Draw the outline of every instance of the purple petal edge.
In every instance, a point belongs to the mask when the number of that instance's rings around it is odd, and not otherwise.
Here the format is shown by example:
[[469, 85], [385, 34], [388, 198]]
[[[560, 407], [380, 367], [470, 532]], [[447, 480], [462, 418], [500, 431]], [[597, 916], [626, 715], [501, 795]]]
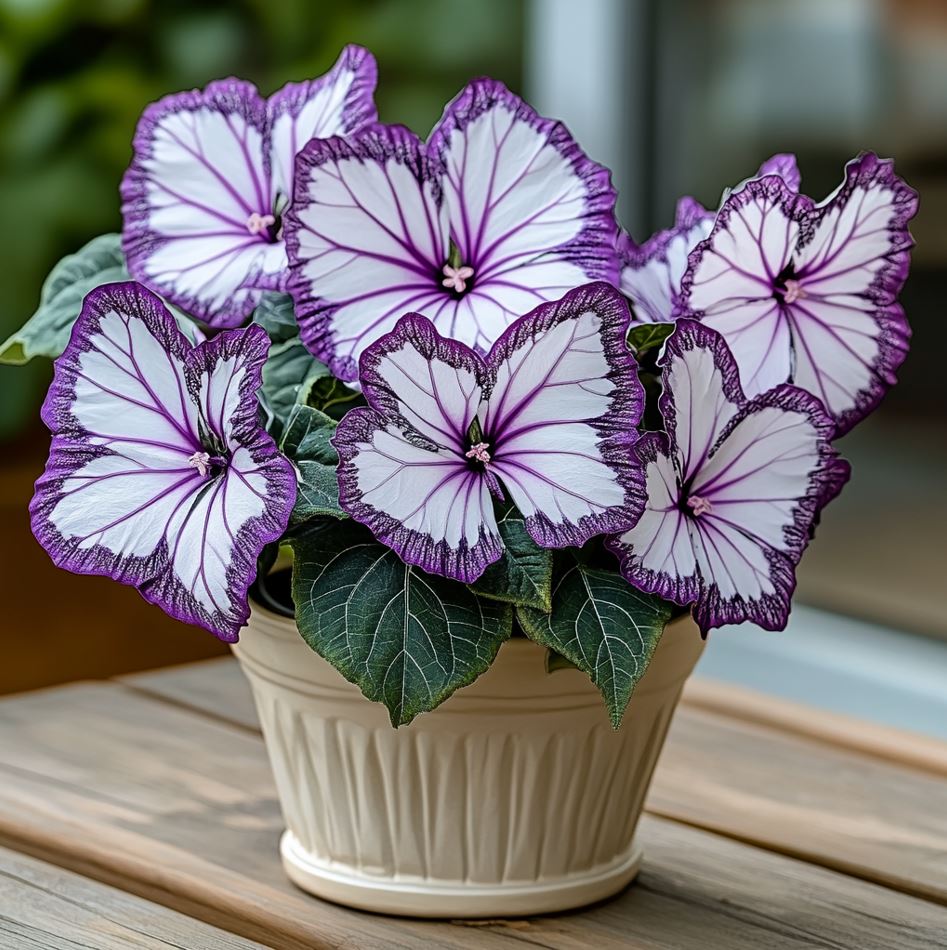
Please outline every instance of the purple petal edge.
[[[919, 202], [918, 193], [894, 172], [894, 160], [880, 158], [872, 152], [864, 152], [846, 164], [843, 183], [832, 195], [813, 209], [816, 218], [829, 212], [836, 203], [845, 202], [856, 188], [876, 181], [895, 192], [897, 213], [889, 228], [892, 235], [892, 248], [887, 254], [887, 263], [879, 269], [867, 294], [877, 307], [873, 316], [881, 330], [878, 335], [879, 353], [873, 368], [873, 384], [858, 394], [856, 405], [836, 418], [836, 437], [844, 435], [878, 406], [891, 386], [897, 382], [896, 374], [907, 355], [912, 332], [903, 308], [896, 300], [908, 276], [911, 251], [915, 243], [907, 225], [916, 214]], [[800, 249], [804, 248], [811, 237], [808, 233], [800, 239]]]
[[[618, 559], [620, 572], [631, 585], [645, 592], [656, 594], [664, 599], [681, 606], [688, 606], [694, 603], [700, 595], [699, 580], [696, 573], [688, 577], [681, 577], [665, 573], [660, 573], [631, 562], [629, 547], [622, 541], [619, 533], [605, 538], [605, 547]], [[659, 455], [668, 458], [672, 468], [677, 469], [671, 453], [667, 434], [663, 432], [648, 432], [639, 439], [632, 450], [635, 462], [639, 465], [646, 478], [648, 464], [655, 461]]]
[[[256, 394], [262, 382], [262, 368], [270, 342], [260, 326], [221, 332], [215, 339], [192, 348], [161, 301], [137, 281], [103, 285], [88, 294], [65, 351], [56, 361], [54, 379], [42, 408], [42, 418], [53, 434], [49, 463], [38, 481], [29, 509], [33, 534], [57, 566], [78, 574], [100, 574], [137, 588], [142, 597], [178, 620], [202, 626], [226, 642], [236, 641], [249, 616], [247, 592], [256, 574], [256, 560], [263, 547], [283, 535], [296, 497], [296, 477], [291, 463], [280, 455], [271, 437], [256, 423], [258, 408]], [[83, 462], [112, 453], [105, 447], [93, 444], [69, 412], [75, 396], [79, 358], [90, 346], [90, 337], [97, 331], [102, 317], [115, 308], [116, 298], [138, 315], [171, 355], [184, 363], [185, 373], [204, 368], [230, 355], [248, 355], [234, 431], [237, 442], [248, 450], [255, 462], [270, 469], [266, 476], [274, 490], [268, 499], [272, 507], [245, 522], [234, 540], [234, 557], [227, 569], [227, 584], [237, 606], [235, 618], [222, 622], [188, 594], [179, 608], [171, 590], [184, 588], [174, 579], [165, 541], [149, 556], [121, 556], [98, 544], [80, 552], [75, 543], [64, 539], [49, 517], [61, 497], [61, 486]]]
[[355, 77], [347, 94], [342, 112], [345, 119], [344, 134], [349, 134], [364, 126], [377, 122], [377, 111], [374, 100], [378, 72], [376, 60], [371, 52], [362, 46], [351, 44], [345, 46], [333, 66], [323, 75], [310, 80], [287, 83], [268, 98], [266, 105], [270, 119], [284, 113], [296, 116], [307, 100], [317, 91], [336, 82], [339, 74], [345, 71], [353, 72]]
[[818, 466], [806, 495], [798, 501], [791, 524], [784, 527], [784, 537], [789, 547], [786, 553], [763, 547], [770, 570], [770, 578], [776, 589], [775, 593], [763, 595], [759, 600], [748, 602], [739, 597], [726, 600], [720, 598], [715, 585], [706, 586], [693, 609], [693, 615], [704, 636], [713, 628], [748, 621], [766, 630], [779, 631], [786, 627], [791, 609], [791, 601], [796, 585], [795, 568], [813, 535], [821, 509], [838, 495], [851, 473], [850, 464], [840, 456], [830, 441], [834, 433], [834, 422], [816, 397], [797, 387], [786, 384], [776, 387], [746, 403], [732, 419], [718, 442], [718, 446], [741, 420], [762, 408], [774, 407], [807, 415], [821, 436]]
[[550, 250], [579, 266], [590, 280], [603, 280], [617, 285], [619, 278], [619, 264], [616, 247], [619, 231], [614, 212], [618, 194], [611, 181], [611, 172], [588, 157], [562, 122], [543, 117], [501, 82], [487, 77], [481, 77], [468, 83], [447, 106], [427, 140], [427, 154], [441, 166], [452, 130], [460, 130], [498, 103], [505, 104], [517, 118], [548, 137], [548, 141], [569, 163], [573, 171], [587, 187], [585, 221], [579, 234], [567, 244]]
[[[606, 539], [606, 546], [619, 560], [621, 573], [632, 585], [683, 606], [693, 604], [692, 614], [705, 637], [712, 628], [749, 621], [767, 630], [783, 630], [788, 620], [791, 599], [796, 585], [795, 568], [814, 532], [821, 509], [838, 495], [852, 473], [848, 462], [840, 457], [832, 442], [835, 424], [817, 397], [797, 387], [784, 383], [749, 401], [743, 396], [736, 364], [720, 334], [698, 322], [682, 318], [666, 344], [661, 363], [666, 366], [671, 356], [696, 348], [710, 348], [722, 374], [725, 396], [739, 407], [716, 440], [710, 456], [722, 445], [740, 422], [757, 411], [769, 407], [807, 415], [820, 437], [819, 460], [805, 496], [795, 506], [792, 523], [783, 529], [788, 551], [781, 553], [761, 544], [770, 570], [770, 578], [776, 591], [749, 602], [738, 596], [727, 600], [720, 598], [715, 585], [706, 583], [697, 569], [691, 578], [677, 578], [632, 564], [628, 548], [617, 535]], [[669, 458], [676, 472], [678, 450], [671, 435], [664, 432], [645, 434], [633, 449], [642, 470], [660, 454]], [[660, 398], [660, 407], [668, 432], [673, 432], [675, 415], [672, 392], [665, 390]]]
[[[502, 557], [503, 547], [498, 538], [490, 538], [481, 526], [479, 538], [472, 547], [463, 538], [457, 548], [450, 548], [444, 539], [435, 543], [430, 536], [407, 528], [397, 519], [364, 502], [358, 487], [358, 475], [354, 463], [360, 443], [370, 443], [374, 433], [390, 425], [400, 425], [410, 439], [415, 433], [406, 421], [368, 407], [359, 407], [349, 411], [340, 422], [331, 441], [341, 459], [337, 470], [340, 493], [340, 505], [352, 518], [368, 527], [379, 541], [392, 549], [407, 564], [417, 566], [428, 573], [441, 575], [465, 583], [474, 583], [488, 566]], [[467, 478], [480, 478], [472, 471]]]
[[688, 256], [688, 264], [681, 282], [681, 291], [675, 306], [675, 317], [687, 317], [699, 320], [703, 313], [693, 309], [688, 305], [694, 274], [704, 254], [711, 249], [719, 233], [730, 228], [730, 219], [746, 205], [755, 200], [772, 201], [779, 204], [787, 217], [797, 219], [805, 233], [811, 226], [811, 215], [815, 204], [807, 196], [793, 192], [782, 178], [775, 174], [762, 178], [751, 179], [727, 196], [717, 215], [713, 228], [707, 238], [697, 244]]
[[791, 191], [798, 192], [801, 185], [801, 176], [795, 154], [791, 153], [776, 153], [762, 163], [755, 177], [760, 178], [775, 175], [780, 177]]
[[[514, 351], [535, 335], [577, 314], [593, 309], [601, 318], [605, 357], [611, 368], [607, 376], [615, 385], [611, 407], [603, 417], [591, 423], [599, 436], [598, 446], [606, 465], [617, 473], [618, 483], [625, 489], [625, 502], [621, 507], [596, 515], [584, 515], [576, 525], [555, 524], [542, 512], [524, 519], [525, 528], [539, 546], [556, 548], [582, 545], [594, 536], [630, 530], [639, 519], [646, 504], [646, 489], [643, 471], [632, 459], [630, 450], [638, 440], [637, 428], [644, 408], [644, 392], [637, 375], [637, 364], [625, 341], [630, 315], [627, 302], [620, 292], [606, 282], [595, 282], [574, 289], [555, 302], [542, 304], [510, 325], [495, 343], [486, 359], [489, 375], [494, 378], [500, 364]], [[488, 399], [490, 380], [485, 390]]]
[[[153, 157], [153, 143], [157, 126], [169, 114], [207, 107], [226, 113], [237, 112], [264, 137], [266, 132], [266, 104], [254, 84], [235, 78], [211, 82], [202, 90], [195, 90], [168, 95], [148, 106], [139, 120], [133, 139], [133, 157], [120, 185], [123, 219], [122, 244], [129, 272], [134, 278], [164, 295], [178, 307], [197, 319], [216, 327], [231, 327], [239, 325], [250, 315], [257, 302], [251, 297], [246, 303], [217, 310], [211, 309], [200, 298], [183, 296], [174, 292], [174, 288], [153, 283], [146, 273], [146, 262], [154, 252], [171, 238], [153, 230], [150, 224], [152, 214], [147, 193], [148, 173], [143, 164]], [[268, 155], [263, 163], [267, 168]]]
[[[348, 301], [332, 302], [320, 297], [303, 273], [305, 259], [300, 256], [299, 232], [307, 227], [298, 216], [313, 203], [309, 193], [309, 175], [311, 170], [332, 161], [354, 159], [383, 163], [392, 158], [407, 167], [421, 184], [428, 183], [432, 186], [438, 205], [441, 199], [439, 176], [432, 171], [421, 140], [405, 126], [376, 123], [361, 129], [352, 136], [311, 140], [296, 156], [293, 200], [285, 218], [284, 233], [290, 272], [287, 289], [292, 297], [303, 343], [319, 359], [327, 364], [335, 376], [346, 383], [358, 380], [358, 365], [353, 358], [336, 358], [331, 327], [332, 315]], [[432, 261], [432, 286], [440, 261]]]
[[[408, 441], [428, 443], [429, 439], [417, 431], [399, 411], [399, 398], [384, 382], [377, 369], [379, 363], [389, 351], [400, 348], [409, 342], [430, 359], [443, 361], [449, 365], [469, 369], [479, 381], [486, 375], [486, 366], [479, 355], [464, 344], [440, 335], [430, 320], [419, 314], [408, 314], [400, 319], [394, 330], [375, 341], [361, 354], [359, 379], [370, 408], [361, 407], [349, 411], [339, 423], [332, 441], [341, 459], [337, 472], [340, 491], [340, 506], [355, 520], [367, 526], [378, 540], [392, 548], [405, 562], [421, 568], [429, 573], [443, 575], [467, 584], [476, 581], [487, 567], [502, 556], [503, 548], [498, 538], [491, 538], [481, 529], [477, 543], [471, 547], [464, 538], [456, 549], [450, 548], [444, 540], [435, 543], [429, 536], [404, 527], [400, 521], [364, 502], [358, 487], [358, 474], [353, 463], [360, 443], [370, 443], [373, 433], [385, 427], [395, 426], [404, 433]], [[463, 467], [462, 456], [458, 455], [458, 471]], [[480, 478], [472, 472], [469, 477]]]

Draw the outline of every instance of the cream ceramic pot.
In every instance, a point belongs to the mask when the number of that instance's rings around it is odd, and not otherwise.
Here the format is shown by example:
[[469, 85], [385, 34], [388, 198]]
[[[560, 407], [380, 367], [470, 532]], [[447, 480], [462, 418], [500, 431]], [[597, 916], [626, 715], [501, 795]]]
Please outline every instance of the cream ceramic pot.
[[704, 644], [689, 617], [667, 627], [648, 671], [637, 687], [619, 732], [611, 729], [600, 694], [585, 675], [573, 668], [546, 673], [544, 648], [522, 638], [506, 641], [490, 669], [435, 710], [417, 717], [409, 726], [393, 729], [384, 706], [370, 701], [305, 644], [292, 621], [257, 606], [235, 652], [252, 687], [287, 826], [280, 845], [286, 874], [300, 887], [320, 897], [381, 913], [438, 917], [512, 916], [565, 910], [613, 895], [635, 877], [642, 857], [633, 837], [650, 779], [683, 685]]

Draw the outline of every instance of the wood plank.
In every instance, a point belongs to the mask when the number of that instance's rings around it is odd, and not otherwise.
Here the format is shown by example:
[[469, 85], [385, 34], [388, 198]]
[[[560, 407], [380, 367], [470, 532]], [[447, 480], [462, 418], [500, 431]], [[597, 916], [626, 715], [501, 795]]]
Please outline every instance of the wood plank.
[[[691, 708], [702, 709], [814, 739], [831, 745], [861, 752], [871, 756], [947, 777], [947, 744], [930, 737], [815, 708], [707, 677], [692, 677], [685, 686], [683, 702]], [[228, 661], [212, 660], [208, 664], [222, 664]]]
[[[646, 807], [654, 814], [704, 828], [932, 900], [947, 904], [947, 785], [937, 773], [935, 749], [926, 752], [927, 771], [899, 764], [894, 750], [897, 730], [882, 730], [874, 748], [866, 737], [872, 730], [859, 722], [835, 716], [838, 739], [848, 723], [855, 737], [847, 747], [834, 743], [828, 729], [819, 732], [816, 722], [820, 714], [784, 701], [773, 706], [781, 712], [766, 718], [757, 706], [754, 720], [746, 721], [747, 703], [726, 706], [726, 686], [714, 691], [716, 706], [707, 701], [710, 691], [688, 688], [698, 702], [683, 704], [674, 720]], [[234, 659], [214, 661], [131, 677], [126, 681], [151, 694], [200, 709], [211, 696], [213, 714], [251, 728], [256, 722], [250, 692]], [[922, 764], [921, 749], [927, 745], [906, 734], [902, 740], [914, 767]]]
[[675, 819], [896, 888], [947, 905], [947, 785], [942, 778], [798, 736], [685, 706], [678, 710], [667, 747], [657, 770], [646, 807], [651, 813]]
[[675, 822], [646, 817], [641, 832], [648, 856], [639, 882], [618, 898], [578, 914], [482, 925], [393, 919], [349, 911], [304, 895], [285, 880], [275, 848], [282, 823], [261, 739], [244, 728], [233, 727], [110, 684], [82, 685], [0, 701], [0, 833], [6, 844], [167, 905], [275, 948], [509, 948], [524, 943], [573, 950], [663, 946], [683, 950], [720, 946], [738, 950], [826, 947], [866, 950], [924, 950], [947, 946], [947, 912], [937, 905]]
[[219, 719], [259, 732], [259, 724], [250, 686], [236, 659], [231, 657], [217, 658], [117, 677], [117, 681], [148, 695], [165, 699], [182, 707], [202, 712]]
[[51, 950], [158, 950], [205, 947], [217, 950], [266, 950], [262, 944], [249, 941], [164, 907], [5, 848], [0, 848], [0, 947], [22, 950], [36, 947]]

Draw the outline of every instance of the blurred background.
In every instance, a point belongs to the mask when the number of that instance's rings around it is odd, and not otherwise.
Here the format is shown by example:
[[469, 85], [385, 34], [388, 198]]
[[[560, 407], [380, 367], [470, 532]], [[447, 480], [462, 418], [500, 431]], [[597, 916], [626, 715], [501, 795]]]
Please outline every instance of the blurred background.
[[[378, 108], [383, 121], [402, 122], [424, 135], [465, 80], [485, 73], [503, 80], [545, 113], [565, 119], [589, 155], [611, 167], [621, 193], [619, 216], [637, 240], [670, 223], [676, 198], [686, 192], [715, 207], [723, 187], [744, 178], [776, 150], [798, 153], [805, 192], [819, 200], [839, 183], [844, 162], [865, 147], [897, 158], [898, 171], [922, 194], [912, 272], [902, 298], [916, 337], [899, 384], [876, 414], [840, 443], [856, 469], [851, 484], [830, 509], [800, 569], [799, 602], [900, 633], [916, 653], [947, 633], [943, 601], [947, 512], [943, 489], [947, 447], [947, 388], [941, 362], [947, 339], [940, 296], [947, 272], [947, 2], [938, 0], [485, 0], [0, 0], [0, 260], [3, 274], [0, 340], [20, 326], [34, 311], [42, 281], [55, 261], [99, 233], [120, 229], [118, 183], [130, 157], [130, 139], [142, 108], [157, 97], [232, 74], [254, 80], [266, 95], [284, 83], [324, 73], [348, 41], [367, 45], [379, 60]], [[0, 626], [0, 692], [208, 656], [224, 650], [210, 635], [169, 621], [132, 591], [100, 578], [78, 578], [55, 570], [28, 531], [27, 504], [49, 442], [37, 416], [51, 367], [37, 359], [25, 367], [0, 366], [0, 576], [4, 613]]]

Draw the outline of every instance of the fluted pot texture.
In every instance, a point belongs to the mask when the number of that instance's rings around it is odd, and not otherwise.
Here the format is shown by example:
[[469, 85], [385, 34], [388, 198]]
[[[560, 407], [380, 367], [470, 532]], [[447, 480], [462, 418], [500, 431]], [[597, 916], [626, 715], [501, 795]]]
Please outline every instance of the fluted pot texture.
[[637, 687], [619, 731], [611, 728], [600, 694], [583, 673], [572, 668], [546, 673], [545, 648], [520, 637], [505, 642], [489, 671], [434, 710], [395, 730], [383, 706], [372, 702], [306, 645], [292, 621], [257, 606], [235, 651], [253, 689], [287, 827], [280, 844], [284, 868], [294, 883], [318, 896], [377, 912], [438, 917], [519, 915], [565, 910], [612, 895], [634, 878], [642, 857], [633, 837], [651, 776], [684, 682], [699, 657], [704, 642], [689, 617], [677, 620], [665, 630], [649, 669]]

